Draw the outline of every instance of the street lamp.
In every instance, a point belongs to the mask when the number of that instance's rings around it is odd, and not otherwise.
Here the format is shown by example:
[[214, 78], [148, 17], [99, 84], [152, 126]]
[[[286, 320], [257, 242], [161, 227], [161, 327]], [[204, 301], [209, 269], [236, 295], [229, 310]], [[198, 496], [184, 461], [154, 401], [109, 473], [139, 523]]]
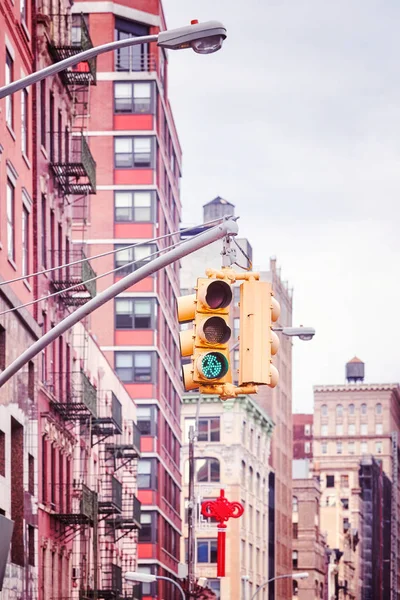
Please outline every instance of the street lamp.
[[191, 48], [198, 54], [207, 54], [215, 52], [220, 49], [224, 40], [227, 36], [225, 27], [219, 21], [209, 21], [201, 24], [194, 20], [191, 25], [161, 32], [157, 34], [145, 36], [128, 38], [123, 40], [118, 40], [89, 49], [74, 55], [0, 88], [0, 99], [12, 94], [59, 72], [104, 53], [118, 49], [152, 42], [156, 42], [159, 47], [173, 50]]
[[167, 577], [144, 573], [138, 572], [127, 572], [124, 576], [125, 580], [137, 583], [153, 583], [157, 580], [163, 580], [168, 581], [173, 584], [179, 589], [182, 596], [182, 600], [186, 600], [184, 591], [180, 585], [176, 581], [172, 579]]
[[273, 328], [274, 332], [275, 331], [281, 332], [283, 335], [291, 337], [297, 337], [304, 341], [308, 341], [312, 339], [316, 333], [314, 328], [301, 326], [299, 327], [283, 327]]
[[273, 581], [280, 579], [289, 578], [296, 579], [304, 579], [308, 578], [309, 574], [308, 572], [302, 572], [298, 573], [294, 573], [277, 576], [265, 581], [261, 584], [253, 595], [250, 600], [254, 600], [260, 591], [267, 585]]

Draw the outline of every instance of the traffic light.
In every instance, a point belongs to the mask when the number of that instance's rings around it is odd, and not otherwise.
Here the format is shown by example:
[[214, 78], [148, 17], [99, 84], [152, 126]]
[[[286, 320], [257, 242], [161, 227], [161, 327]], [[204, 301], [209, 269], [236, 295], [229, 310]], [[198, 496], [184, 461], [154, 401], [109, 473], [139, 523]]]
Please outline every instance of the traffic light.
[[232, 292], [231, 285], [227, 280], [212, 278], [198, 278], [196, 295], [183, 297], [178, 299], [178, 318], [180, 322], [194, 320], [192, 328], [181, 332], [180, 336], [181, 350], [181, 356], [186, 357], [191, 356], [191, 362], [183, 366], [183, 380], [186, 391], [208, 386], [206, 392], [211, 393], [210, 387], [232, 382], [228, 344], [231, 337], [231, 329], [229, 325], [229, 308], [232, 302]]
[[272, 285], [268, 282], [252, 279], [243, 282], [240, 287], [240, 331], [239, 344], [240, 350], [239, 373], [239, 386], [249, 384], [260, 385], [264, 384], [274, 388], [278, 384], [279, 374], [277, 370], [272, 364], [272, 356], [276, 354], [279, 348], [279, 338], [272, 328], [273, 323], [279, 318], [280, 310], [280, 305], [273, 296]]

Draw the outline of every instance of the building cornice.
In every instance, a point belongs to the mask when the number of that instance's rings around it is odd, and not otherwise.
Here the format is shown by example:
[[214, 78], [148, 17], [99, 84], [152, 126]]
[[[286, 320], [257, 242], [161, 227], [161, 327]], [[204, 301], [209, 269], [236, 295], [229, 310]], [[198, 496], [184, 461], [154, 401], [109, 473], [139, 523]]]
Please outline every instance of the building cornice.
[[[221, 404], [224, 411], [231, 411], [237, 403], [245, 412], [248, 418], [252, 418], [254, 422], [260, 426], [262, 430], [265, 430], [267, 434], [271, 435], [275, 424], [263, 409], [249, 396], [245, 395], [241, 395], [234, 399], [232, 399], [222, 402], [217, 395], [202, 395], [201, 400], [201, 404]], [[183, 404], [197, 404], [199, 396], [198, 394], [183, 395]]]
[[364, 383], [362, 384], [355, 384], [333, 385], [318, 385], [313, 387], [314, 392], [347, 392], [370, 391], [393, 391], [400, 392], [400, 383]]

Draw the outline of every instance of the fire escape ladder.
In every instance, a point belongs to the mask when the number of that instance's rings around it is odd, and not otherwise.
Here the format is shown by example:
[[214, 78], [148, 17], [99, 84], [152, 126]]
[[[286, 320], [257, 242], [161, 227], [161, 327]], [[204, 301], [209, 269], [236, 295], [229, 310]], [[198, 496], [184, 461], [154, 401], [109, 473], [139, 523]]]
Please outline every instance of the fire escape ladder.
[[[56, 399], [51, 402], [52, 408], [66, 421], [79, 421], [84, 422], [97, 417], [97, 390], [91, 383], [83, 371], [77, 371], [70, 374], [70, 386], [60, 398]], [[64, 375], [68, 381], [67, 373]]]

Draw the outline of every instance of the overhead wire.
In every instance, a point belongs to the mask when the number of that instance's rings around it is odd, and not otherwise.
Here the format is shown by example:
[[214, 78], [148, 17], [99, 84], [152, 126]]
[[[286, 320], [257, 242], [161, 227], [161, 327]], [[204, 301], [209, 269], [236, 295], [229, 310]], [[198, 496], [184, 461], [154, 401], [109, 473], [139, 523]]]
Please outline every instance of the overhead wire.
[[[181, 240], [171, 245], [163, 248], [161, 248], [142, 259], [131, 261], [100, 275], [75, 284], [67, 288], [60, 290], [25, 303], [0, 312], [0, 316], [32, 305], [46, 300], [52, 297], [54, 297], [72, 290], [80, 286], [84, 283], [88, 283], [94, 281], [111, 274], [115, 273], [120, 270], [129, 266], [132, 266], [138, 263], [148, 262], [150, 259], [155, 257], [163, 252], [170, 250], [186, 242], [186, 240]], [[115, 252], [119, 252], [137, 245], [141, 245], [141, 243], [124, 248], [120, 248]], [[195, 238], [202, 234], [202, 231], [192, 237]], [[146, 240], [147, 243], [159, 238], [153, 238], [153, 240]], [[91, 260], [86, 257], [85, 261]], [[164, 238], [168, 236], [160, 236]], [[189, 230], [194, 228], [192, 226]], [[169, 234], [170, 236], [174, 234]]]
[[99, 254], [84, 258], [61, 265], [38, 271], [37, 272], [21, 276], [5, 281], [0, 281], [0, 287], [7, 284], [14, 283], [21, 280], [26, 280], [30, 278], [72, 266], [99, 258], [138, 246], [144, 245], [177, 235], [180, 235], [185, 232], [201, 227], [203, 228], [214, 223], [222, 221], [224, 219], [218, 218], [204, 223], [200, 226], [196, 225], [172, 232], [150, 239], [146, 238], [145, 240], [120, 248], [104, 252]]

